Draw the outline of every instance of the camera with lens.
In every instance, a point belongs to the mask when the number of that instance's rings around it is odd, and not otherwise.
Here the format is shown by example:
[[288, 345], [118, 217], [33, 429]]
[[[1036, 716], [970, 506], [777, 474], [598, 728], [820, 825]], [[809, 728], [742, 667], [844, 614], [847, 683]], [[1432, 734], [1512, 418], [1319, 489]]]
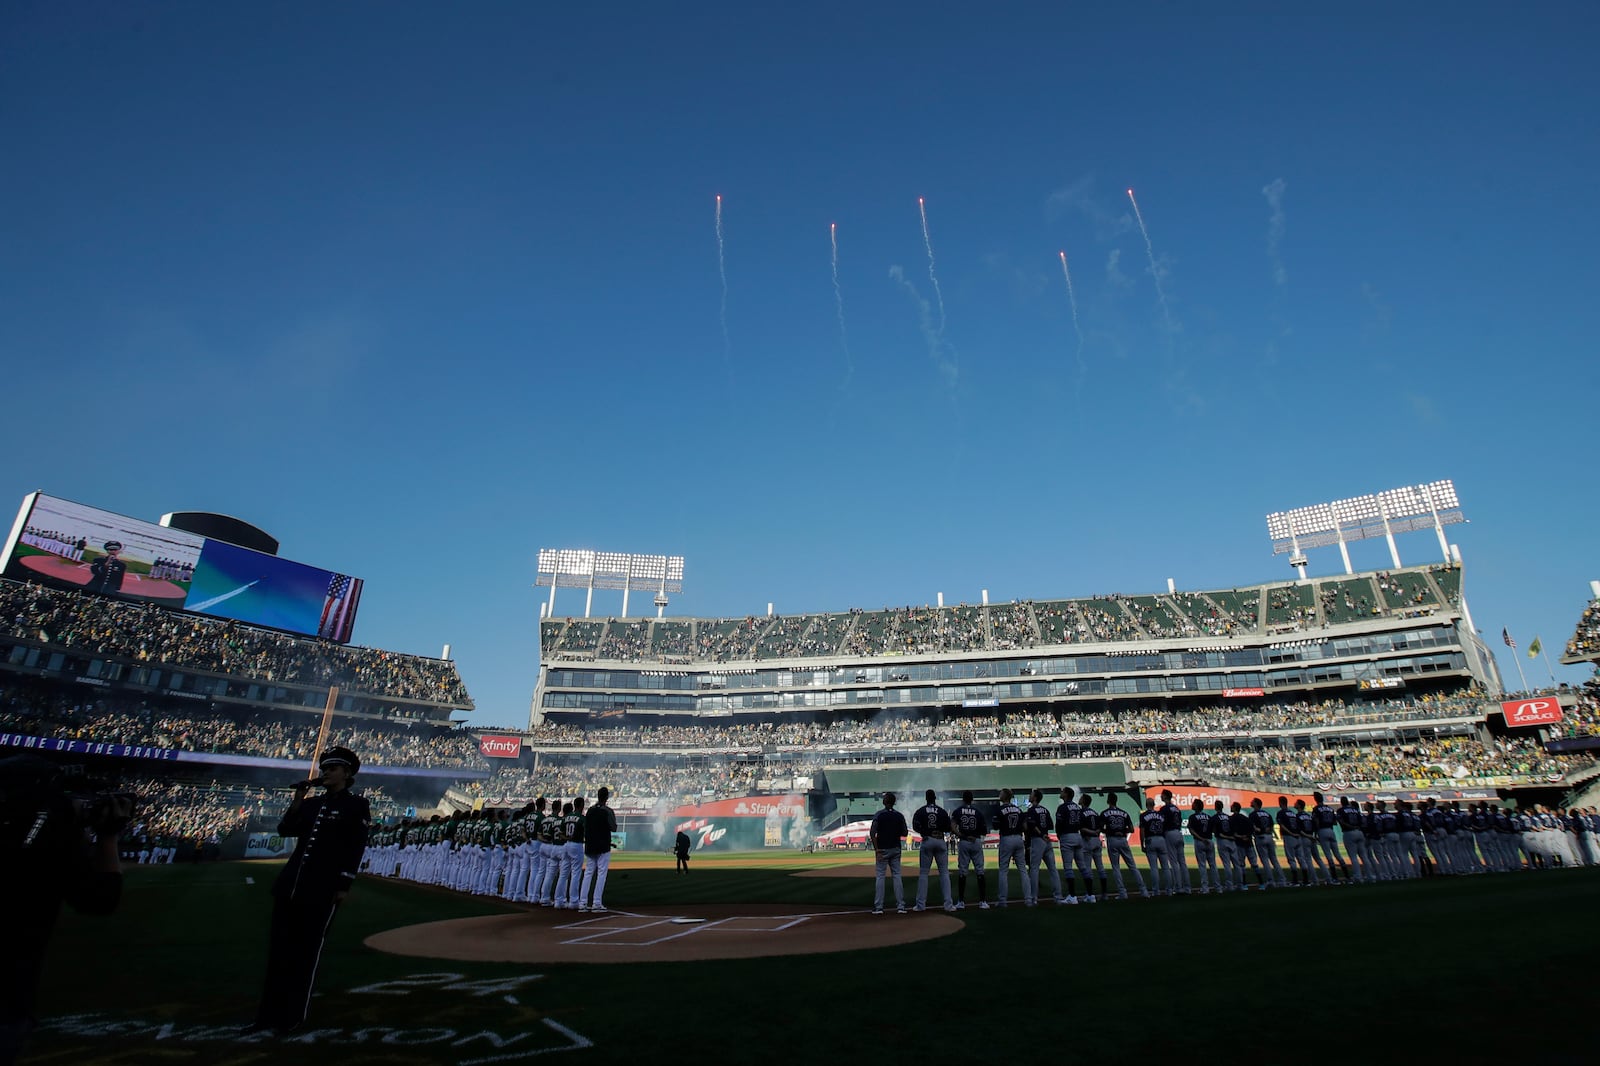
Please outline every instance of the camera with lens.
[[60, 784], [70, 803], [79, 827], [87, 829], [99, 837], [120, 832], [132, 819], [137, 810], [138, 798], [134, 793], [115, 789], [110, 782], [87, 776], [81, 766], [68, 764], [61, 767]]
[[138, 803], [136, 794], [114, 789], [109, 782], [87, 776], [80, 765], [52, 763], [31, 754], [0, 759], [0, 819], [9, 838], [15, 835], [21, 847], [33, 847], [45, 840], [81, 838], [85, 829], [100, 837], [116, 834], [133, 819]]

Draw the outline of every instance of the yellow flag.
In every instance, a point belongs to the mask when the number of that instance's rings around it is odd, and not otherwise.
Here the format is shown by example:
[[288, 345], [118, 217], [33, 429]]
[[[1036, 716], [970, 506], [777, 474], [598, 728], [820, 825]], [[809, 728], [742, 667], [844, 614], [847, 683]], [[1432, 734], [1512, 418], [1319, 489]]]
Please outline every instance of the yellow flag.
[[1537, 635], [1528, 647], [1527, 654], [1530, 659], [1536, 659], [1542, 649], [1539, 637]]

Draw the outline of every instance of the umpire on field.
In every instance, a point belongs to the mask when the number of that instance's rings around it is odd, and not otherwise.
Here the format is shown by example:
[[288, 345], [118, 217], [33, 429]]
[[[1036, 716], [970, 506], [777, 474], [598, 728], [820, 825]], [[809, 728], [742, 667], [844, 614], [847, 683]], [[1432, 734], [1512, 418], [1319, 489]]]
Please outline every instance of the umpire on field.
[[[317, 968], [331, 921], [353, 884], [365, 847], [371, 818], [368, 800], [349, 791], [361, 762], [348, 748], [334, 747], [324, 752], [319, 762], [321, 777], [296, 783], [294, 799], [277, 828], [280, 836], [298, 838], [295, 850], [275, 882], [268, 965], [261, 1001], [253, 1028], [290, 1031], [305, 1021]], [[307, 800], [306, 793], [320, 783], [325, 794]]]

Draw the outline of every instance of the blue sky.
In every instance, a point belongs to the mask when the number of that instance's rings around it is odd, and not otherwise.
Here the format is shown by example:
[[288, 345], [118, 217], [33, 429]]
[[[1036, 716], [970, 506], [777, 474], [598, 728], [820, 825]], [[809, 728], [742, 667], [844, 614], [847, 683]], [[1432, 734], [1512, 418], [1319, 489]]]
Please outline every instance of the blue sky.
[[[281, 538], [285, 556], [366, 578], [357, 642], [435, 655], [450, 642], [485, 725], [525, 722], [537, 665], [539, 546], [685, 554], [686, 586], [669, 613], [702, 616], [808, 611], [997, 599], [1226, 587], [1291, 576], [1265, 535], [1266, 512], [1452, 476], [1472, 523], [1456, 527], [1473, 614], [1517, 682], [1500, 629], [1560, 653], [1600, 573], [1594, 550], [1595, 248], [1599, 141], [1593, 5], [1417, 5], [1094, 5], [704, 5], [13, 3], [0, 12], [1, 347], [9, 397], [0, 503], [37, 488], [141, 518], [192, 508], [240, 515]], [[1400, 539], [1405, 564], [1437, 558], [1437, 541], [1426, 532]], [[1380, 540], [1353, 548], [1358, 568], [1389, 565]], [[843, 337], [832, 277], [829, 224], [836, 224]], [[1313, 574], [1341, 570], [1336, 549], [1312, 552]], [[1147, 225], [1155, 270], [1124, 190], [1132, 187]], [[930, 276], [917, 198], [924, 199], [938, 284]], [[1071, 266], [1081, 349], [1057, 254]], [[560, 593], [557, 614], [582, 613], [582, 593]], [[621, 596], [596, 594], [597, 613], [617, 613]], [[715, 196], [724, 197], [720, 272]]]

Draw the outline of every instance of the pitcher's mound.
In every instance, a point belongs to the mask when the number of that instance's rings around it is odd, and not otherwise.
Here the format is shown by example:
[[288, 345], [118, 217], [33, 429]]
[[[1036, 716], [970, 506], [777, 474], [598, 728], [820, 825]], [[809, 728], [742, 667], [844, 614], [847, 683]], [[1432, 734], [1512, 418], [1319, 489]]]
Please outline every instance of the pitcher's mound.
[[940, 912], [872, 915], [868, 910], [809, 909], [793, 905], [709, 905], [654, 907], [587, 913], [542, 908], [524, 913], [440, 921], [392, 929], [366, 938], [367, 946], [392, 954], [456, 960], [537, 963], [622, 963], [783, 956], [885, 947], [949, 935], [963, 928], [961, 920]]

